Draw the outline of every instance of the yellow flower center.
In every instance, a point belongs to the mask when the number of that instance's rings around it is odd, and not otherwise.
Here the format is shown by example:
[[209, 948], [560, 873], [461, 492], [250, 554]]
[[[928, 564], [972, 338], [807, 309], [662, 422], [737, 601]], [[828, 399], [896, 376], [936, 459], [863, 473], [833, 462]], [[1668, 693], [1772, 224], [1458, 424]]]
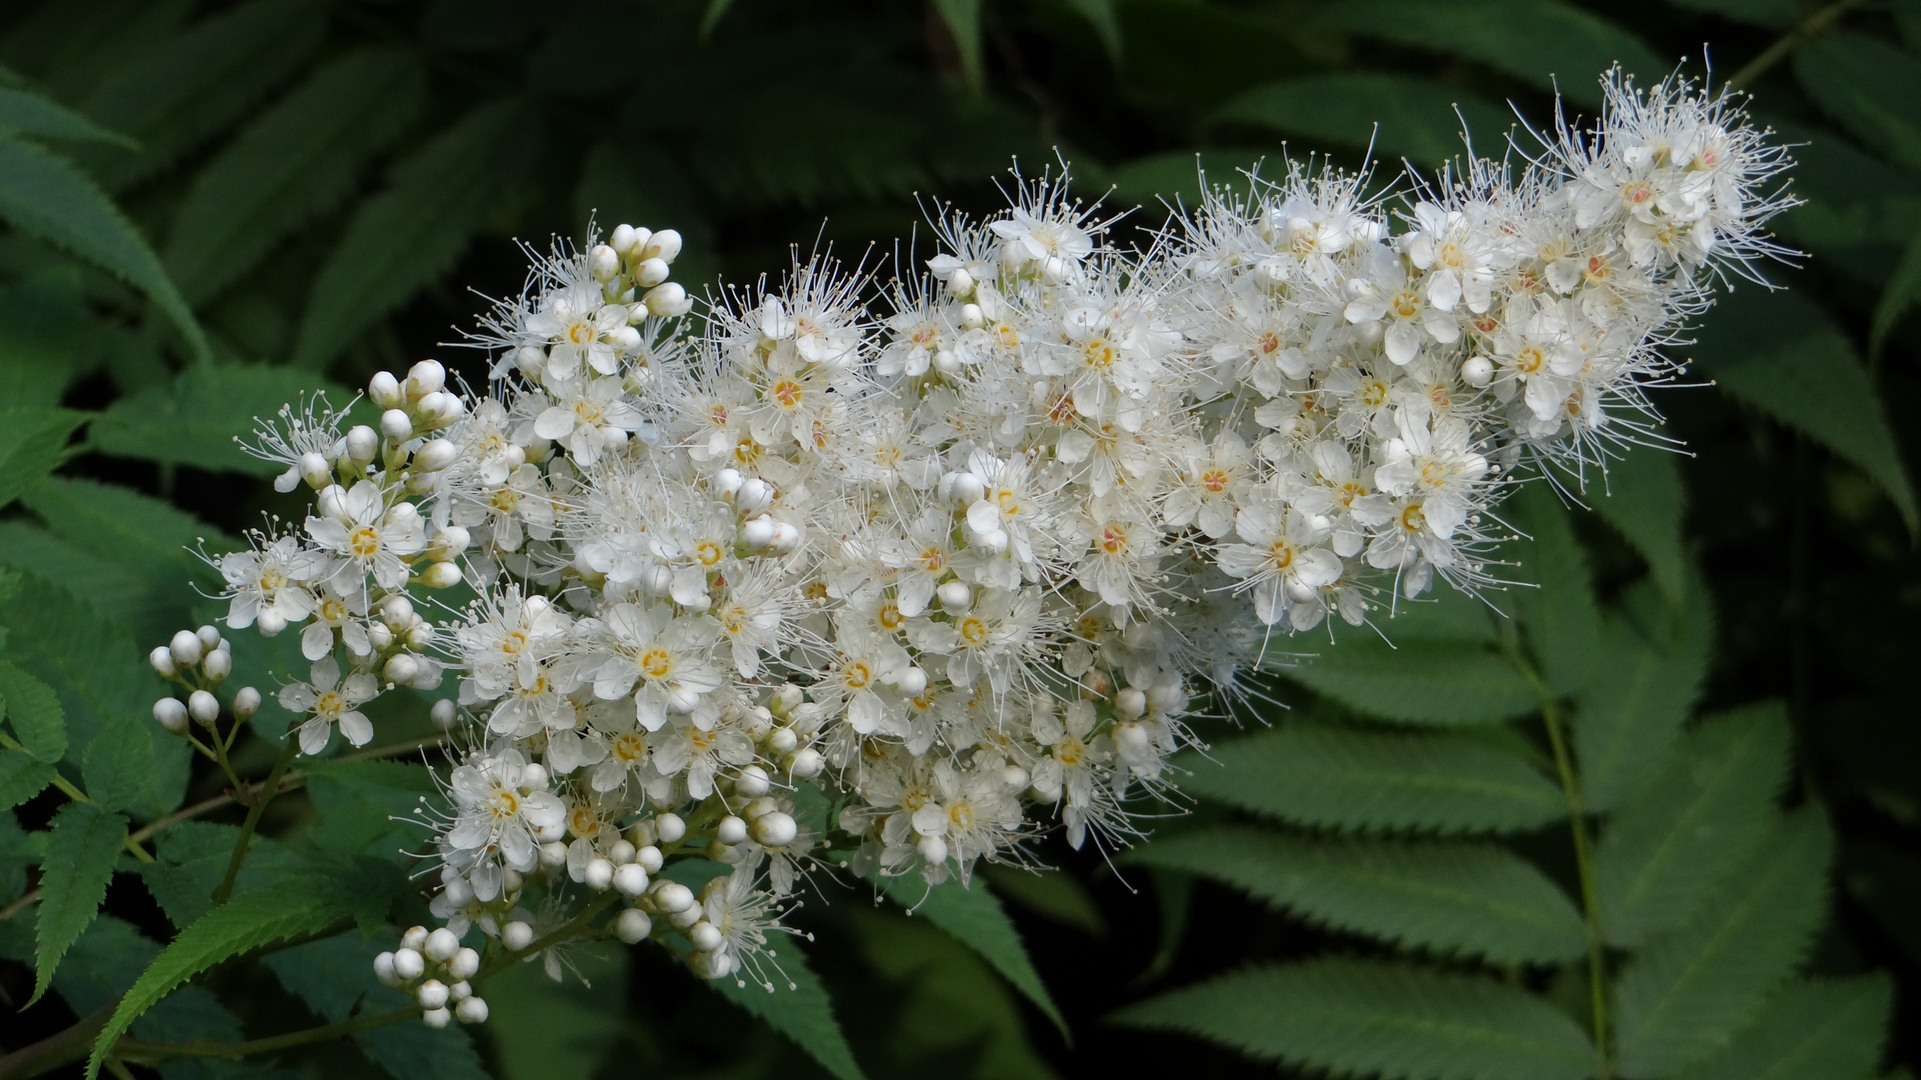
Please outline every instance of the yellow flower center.
[[638, 667], [647, 678], [655, 680], [663, 679], [670, 675], [674, 668], [673, 657], [664, 649], [656, 646], [643, 653], [638, 660]]

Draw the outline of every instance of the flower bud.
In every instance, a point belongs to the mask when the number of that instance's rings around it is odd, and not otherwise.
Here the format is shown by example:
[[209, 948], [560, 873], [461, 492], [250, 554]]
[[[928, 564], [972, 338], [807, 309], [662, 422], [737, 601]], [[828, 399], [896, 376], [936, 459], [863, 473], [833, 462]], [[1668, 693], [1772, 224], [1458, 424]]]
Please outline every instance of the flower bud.
[[427, 550], [428, 557], [438, 561], [447, 561], [467, 550], [471, 543], [471, 534], [466, 528], [456, 525], [450, 525], [436, 532]]
[[749, 765], [742, 769], [735, 780], [735, 792], [745, 798], [755, 798], [763, 795], [769, 790], [770, 780], [764, 769], [754, 765]]
[[948, 847], [944, 839], [939, 836], [924, 836], [917, 841], [917, 849], [925, 860], [931, 864], [943, 863], [948, 855]]
[[639, 253], [641, 259], [656, 258], [668, 263], [675, 261], [683, 246], [683, 239], [676, 229], [664, 229], [652, 234]]
[[254, 686], [244, 686], [236, 693], [232, 705], [232, 710], [237, 720], [244, 722], [251, 719], [257, 712], [262, 702], [261, 694]]
[[441, 699], [434, 702], [430, 710], [430, 716], [434, 723], [443, 730], [450, 730], [457, 719], [457, 707], [452, 699]]
[[463, 908], [475, 898], [475, 893], [471, 884], [464, 878], [457, 876], [451, 876], [444, 882], [443, 893], [446, 903], [455, 908]]
[[637, 847], [630, 841], [624, 838], [615, 842], [608, 851], [607, 856], [617, 867], [634, 862]]
[[696, 950], [710, 952], [720, 947], [724, 939], [719, 929], [706, 920], [700, 920], [688, 929], [687, 935]]
[[603, 857], [596, 856], [587, 863], [583, 872], [583, 882], [594, 891], [603, 891], [610, 887], [613, 881], [615, 869], [612, 863]]
[[613, 280], [620, 272], [620, 257], [614, 248], [605, 244], [597, 244], [588, 252], [587, 259], [588, 270], [596, 280], [604, 283]]
[[664, 813], [656, 816], [653, 821], [657, 836], [662, 843], [673, 843], [679, 841], [686, 835], [686, 824], [678, 815], [671, 813]]
[[437, 472], [444, 469], [455, 460], [459, 449], [448, 439], [435, 439], [423, 445], [413, 456], [413, 464], [415, 468], [428, 472]]
[[459, 948], [448, 963], [450, 973], [459, 980], [469, 979], [478, 972], [481, 960], [479, 953], [475, 949], [468, 947]]
[[169, 650], [176, 665], [182, 668], [198, 664], [202, 658], [204, 650], [202, 642], [193, 631], [183, 630], [176, 633], [170, 641]]
[[625, 223], [616, 226], [609, 238], [609, 244], [615, 252], [624, 257], [637, 252], [638, 247], [646, 243], [651, 234], [646, 229], [640, 229]]
[[441, 363], [432, 359], [424, 359], [410, 367], [404, 387], [407, 397], [418, 400], [430, 394], [442, 391], [446, 384], [446, 371]]
[[189, 717], [188, 708], [185, 704], [173, 697], [162, 697], [155, 702], [152, 711], [155, 720], [166, 730], [174, 734], [183, 734], [187, 729]]
[[767, 746], [777, 754], [784, 754], [793, 750], [798, 744], [798, 736], [791, 728], [782, 727], [773, 729], [767, 738]]
[[737, 512], [744, 516], [753, 515], [771, 505], [775, 494], [772, 487], [759, 477], [744, 479], [735, 495], [734, 501]]
[[677, 882], [667, 881], [656, 882], [652, 895], [655, 907], [662, 912], [671, 914], [681, 912], [694, 907], [695, 898], [691, 890]]
[[285, 618], [276, 611], [270, 609], [260, 612], [256, 619], [255, 628], [262, 637], [271, 638], [276, 636], [286, 628], [287, 622]]
[[207, 677], [216, 683], [226, 678], [231, 672], [232, 666], [231, 653], [224, 649], [216, 649], [208, 654], [202, 661], [202, 670]]
[[377, 978], [382, 984], [391, 988], [399, 985], [401, 981], [395, 971], [395, 954], [390, 951], [383, 951], [374, 958], [374, 970]]
[[325, 456], [315, 452], [307, 452], [300, 457], [297, 466], [304, 482], [312, 489], [318, 490], [333, 482], [332, 466]]
[[429, 426], [450, 423], [462, 417], [466, 413], [465, 405], [458, 396], [444, 391], [438, 391], [425, 395], [419, 402], [419, 409]]
[[965, 583], [958, 581], [948, 581], [937, 588], [936, 595], [944, 611], [950, 614], [959, 614], [965, 612], [971, 606], [973, 597], [971, 588]]
[[485, 999], [470, 996], [459, 1002], [455, 1009], [455, 1015], [462, 1024], [478, 1024], [486, 1022], [489, 1016], [489, 1009]]
[[635, 284], [642, 288], [650, 288], [658, 285], [667, 280], [671, 272], [667, 263], [657, 258], [649, 258], [644, 260], [636, 267], [634, 275]]
[[421, 1006], [427, 1009], [439, 1009], [447, 1004], [449, 997], [448, 987], [437, 979], [428, 979], [419, 986], [415, 996]]
[[943, 374], [951, 376], [957, 374], [963, 366], [959, 354], [951, 349], [938, 349], [934, 354], [932, 361], [934, 368]]
[[1152, 740], [1145, 726], [1136, 722], [1128, 721], [1117, 724], [1112, 730], [1111, 735], [1117, 750], [1126, 758], [1140, 758], [1151, 746]]
[[420, 661], [409, 653], [402, 652], [394, 655], [384, 665], [383, 671], [386, 678], [398, 686], [406, 686], [411, 684], [420, 671]]
[[431, 565], [420, 577], [421, 583], [428, 588], [435, 589], [448, 588], [462, 581], [462, 573], [458, 564], [448, 561], [441, 561]]
[[1156, 713], [1172, 713], [1181, 711], [1186, 707], [1188, 698], [1183, 681], [1177, 672], [1167, 672], [1147, 690], [1148, 703]]
[[900, 674], [896, 683], [897, 688], [902, 695], [911, 698], [918, 697], [925, 692], [928, 682], [928, 676], [924, 670], [916, 666], [904, 669]]
[[406, 412], [399, 409], [387, 409], [380, 417], [380, 431], [387, 438], [396, 442], [401, 442], [413, 437], [413, 422]]
[[431, 1029], [444, 1029], [451, 1021], [452, 1015], [445, 1007], [428, 1010], [422, 1014], [421, 1020]]
[[1492, 363], [1485, 357], [1477, 355], [1469, 358], [1462, 364], [1461, 377], [1466, 384], [1477, 389], [1486, 387], [1492, 380], [1494, 372]]
[[751, 550], [759, 550], [765, 548], [773, 541], [776, 531], [776, 524], [771, 517], [763, 515], [747, 522], [741, 529], [741, 539], [743, 544]]
[[651, 932], [651, 919], [646, 913], [636, 908], [628, 908], [620, 914], [616, 922], [616, 933], [621, 941], [628, 944], [635, 944], [647, 938]]
[[750, 830], [752, 837], [756, 842], [768, 847], [781, 847], [793, 841], [797, 837], [798, 825], [794, 818], [785, 812], [776, 810], [762, 815], [754, 820]]
[[787, 770], [790, 776], [799, 779], [811, 779], [819, 775], [825, 768], [825, 758], [817, 751], [809, 746], [795, 751], [788, 757]]
[[423, 949], [429, 932], [424, 926], [414, 925], [404, 932], [401, 941], [402, 947], [419, 951]]
[[1130, 719], [1140, 717], [1145, 711], [1147, 702], [1145, 693], [1136, 687], [1126, 687], [1115, 695], [1115, 710], [1117, 714]]
[[951, 273], [947, 279], [946, 284], [954, 296], [964, 299], [972, 294], [976, 285], [973, 275], [964, 268], [958, 268]]
[[747, 836], [747, 828], [745, 820], [733, 815], [728, 815], [721, 818], [716, 827], [716, 837], [722, 843], [731, 845], [743, 842]]
[[963, 304], [961, 315], [961, 321], [964, 328], [969, 330], [981, 328], [986, 321], [980, 305], [973, 303]]
[[404, 981], [410, 981], [421, 976], [425, 969], [424, 959], [420, 953], [411, 947], [404, 947], [394, 952], [394, 969], [397, 976]]
[[220, 705], [214, 695], [204, 690], [196, 690], [190, 695], [187, 705], [188, 714], [194, 720], [203, 724], [210, 725], [216, 721], [220, 712]]
[[776, 521], [774, 529], [774, 534], [768, 546], [776, 554], [784, 555], [791, 554], [800, 547], [802, 532], [793, 524], [783, 521]]
[[364, 467], [373, 461], [378, 451], [379, 436], [372, 428], [365, 425], [355, 425], [345, 436], [345, 447], [348, 458], [357, 465]]
[[462, 1002], [473, 996], [472, 985], [463, 978], [449, 987], [451, 1001]]
[[984, 533], [980, 534], [974, 538], [974, 543], [994, 555], [1002, 554], [1007, 550], [1010, 544], [1010, 538], [1003, 528], [996, 527]]
[[[704, 918], [704, 905], [696, 902], [677, 912], [672, 913], [667, 916], [668, 922], [677, 928], [685, 930]], [[726, 851], [721, 851], [712, 856], [717, 858], [724, 857]]]
[[969, 506], [983, 498], [985, 491], [985, 485], [981, 478], [969, 471], [960, 471], [943, 476], [942, 487], [955, 504], [961, 506]]
[[658, 847], [651, 844], [640, 846], [636, 851], [634, 859], [636, 865], [640, 866], [650, 874], [658, 872], [663, 864], [664, 858]]
[[733, 497], [740, 489], [744, 481], [742, 474], [733, 468], [724, 468], [715, 474], [710, 483], [711, 488], [715, 494], [724, 499]]
[[524, 921], [513, 921], [506, 924], [501, 931], [501, 940], [504, 946], [511, 951], [518, 952], [526, 949], [533, 941], [535, 936], [532, 927]]
[[424, 951], [425, 955], [432, 959], [443, 963], [451, 959], [460, 949], [459, 938], [450, 930], [444, 927], [433, 930], [426, 939]]
[[169, 646], [159, 646], [151, 651], [148, 658], [150, 665], [156, 672], [164, 677], [172, 677], [177, 673], [178, 669]]
[[645, 294], [644, 301], [648, 313], [657, 317], [671, 317], [684, 314], [691, 309], [692, 303], [687, 297], [684, 289], [679, 283], [668, 281], [654, 287]]
[[394, 635], [389, 627], [379, 621], [367, 626], [367, 634], [368, 640], [374, 650], [384, 650], [392, 643]]
[[612, 884], [617, 891], [626, 896], [637, 897], [644, 893], [650, 883], [647, 871], [638, 864], [630, 862], [615, 868], [612, 873]]
[[394, 408], [404, 404], [406, 399], [398, 379], [391, 372], [381, 371], [373, 375], [368, 384], [368, 396], [373, 403], [384, 410]]
[[1031, 779], [1028, 771], [1020, 766], [1009, 764], [1002, 769], [1002, 782], [1005, 789], [1010, 792], [1017, 792], [1027, 787]]

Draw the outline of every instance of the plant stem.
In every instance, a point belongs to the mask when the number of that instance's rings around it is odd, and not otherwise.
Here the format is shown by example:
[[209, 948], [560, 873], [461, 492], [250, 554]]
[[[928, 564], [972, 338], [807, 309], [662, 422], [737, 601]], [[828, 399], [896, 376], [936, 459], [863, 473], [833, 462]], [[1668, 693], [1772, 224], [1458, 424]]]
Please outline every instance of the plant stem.
[[66, 1029], [0, 1057], [0, 1080], [33, 1077], [84, 1058], [98, 1035], [105, 1027], [118, 1004], [117, 997]]
[[277, 788], [282, 777], [291, 765], [299, 750], [298, 741], [289, 733], [286, 746], [267, 777], [256, 792], [236, 843], [223, 879], [212, 894], [212, 900], [215, 905], [223, 904], [230, 897], [238, 874], [246, 858], [251, 841], [260, 819], [266, 807], [278, 793]]
[[1746, 86], [1784, 59], [1804, 40], [1821, 32], [1842, 15], [1860, 4], [1861, 0], [1836, 0], [1807, 16], [1802, 22], [1775, 41], [1727, 79], [1730, 86]]
[[423, 1011], [419, 1005], [413, 1005], [394, 1011], [248, 1041], [229, 1043], [201, 1040], [175, 1043], [155, 1042], [124, 1038], [115, 1043], [114, 1056], [143, 1063], [148, 1063], [188, 1057], [213, 1057], [233, 1059], [334, 1039], [360, 1031], [394, 1024], [419, 1017]]
[[1552, 696], [1543, 693], [1542, 714], [1568, 806], [1588, 943], [1593, 1032], [1599, 1061], [1597, 1069], [1598, 1080], [1612, 1080], [1612, 1064], [1608, 1048], [1608, 1021], [1605, 988], [1605, 944], [1600, 925], [1597, 892], [1593, 870], [1592, 847], [1588, 831], [1584, 801], [1566, 744], [1559, 705]]
[[[84, 803], [92, 802], [88, 795], [57, 772], [53, 775], [52, 784], [73, 802]], [[151, 863], [157, 861], [140, 846], [140, 842], [130, 835], [122, 841], [128, 852], [142, 862]], [[21, 743], [0, 732], [0, 746], [30, 754]], [[25, 896], [0, 913], [0, 921], [24, 907]]]

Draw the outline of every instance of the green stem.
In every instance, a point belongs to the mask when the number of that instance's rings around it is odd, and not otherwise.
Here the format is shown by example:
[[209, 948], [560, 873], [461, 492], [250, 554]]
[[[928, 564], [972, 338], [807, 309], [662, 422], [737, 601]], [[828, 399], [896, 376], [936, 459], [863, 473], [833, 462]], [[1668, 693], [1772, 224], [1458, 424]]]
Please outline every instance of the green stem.
[[243, 1042], [225, 1043], [206, 1040], [172, 1043], [123, 1038], [115, 1044], [113, 1056], [142, 1063], [148, 1063], [188, 1057], [212, 1057], [235, 1059], [334, 1039], [360, 1031], [390, 1025], [419, 1017], [423, 1011], [420, 1006], [414, 1005], [391, 1012], [356, 1018], [336, 1023]]
[[277, 794], [279, 781], [291, 765], [299, 750], [297, 739], [290, 731], [285, 749], [257, 791], [238, 837], [224, 877], [211, 896], [215, 905], [224, 904], [231, 895], [238, 874], [246, 858], [251, 841], [264, 810]]
[[492, 956], [468, 982], [477, 987], [494, 974], [512, 964], [561, 943], [579, 936], [587, 930], [592, 919], [615, 899], [617, 894], [610, 892], [595, 899], [577, 916], [552, 932], [537, 939], [518, 953], [509, 953], [503, 950]]
[[[75, 802], [88, 803], [92, 801], [87, 794], [55, 771], [51, 784]], [[142, 862], [155, 863], [155, 858], [147, 852], [132, 835], [123, 838], [123, 845], [129, 853]], [[19, 742], [4, 734], [0, 734], [0, 746], [31, 754]], [[17, 911], [21, 905], [17, 902], [0, 915], [0, 919], [4, 919]]]
[[1802, 22], [1775, 41], [1731, 76], [1728, 80], [1728, 85], [1745, 87], [1788, 56], [1805, 39], [1821, 32], [1842, 15], [1860, 4], [1862, 0], [1837, 0], [1832, 3], [1811, 13]]

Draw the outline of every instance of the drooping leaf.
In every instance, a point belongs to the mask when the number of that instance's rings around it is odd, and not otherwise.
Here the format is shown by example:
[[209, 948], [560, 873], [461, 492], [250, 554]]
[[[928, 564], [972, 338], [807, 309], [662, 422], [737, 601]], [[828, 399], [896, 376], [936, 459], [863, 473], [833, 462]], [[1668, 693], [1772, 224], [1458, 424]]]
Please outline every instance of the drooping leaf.
[[1299, 1067], [1398, 1080], [1583, 1080], [1594, 1066], [1594, 1050], [1581, 1030], [1562, 1012], [1527, 992], [1479, 977], [1443, 974], [1394, 963], [1332, 959], [1248, 969], [1135, 1004], [1115, 1014], [1112, 1021], [1129, 1026], [1174, 1029], [1218, 1041], [1257, 1057], [1280, 1060]]
[[[1597, 14], [1554, 0], [1363, 0], [1326, 6], [1316, 21], [1323, 26], [1426, 50], [1470, 58], [1543, 89], [1556, 89], [1571, 101], [1592, 107], [1603, 98], [1594, 76], [1618, 63], [1628, 72], [1651, 80], [1666, 74], [1671, 65], [1621, 27]], [[1498, 144], [1488, 143], [1482, 153], [1498, 153]]]
[[934, 6], [950, 36], [959, 59], [968, 86], [978, 92], [984, 83], [984, 72], [981, 15], [982, 0], [934, 0]]
[[317, 274], [297, 336], [294, 363], [313, 369], [325, 364], [378, 320], [447, 268], [464, 248], [502, 191], [514, 182], [532, 150], [538, 128], [534, 115], [520, 102], [506, 100], [480, 105], [394, 169], [387, 189], [363, 205]]
[[1584, 494], [1595, 513], [1619, 531], [1647, 563], [1653, 578], [1670, 599], [1678, 602], [1685, 591], [1688, 561], [1681, 536], [1686, 497], [1675, 455], [1660, 448], [1636, 448], [1608, 465], [1602, 485], [1592, 485]]
[[918, 877], [903, 876], [880, 879], [888, 897], [968, 945], [1065, 1032], [1065, 1021], [1040, 978], [1015, 927], [984, 878], [975, 878], [964, 886], [955, 880], [930, 888]]
[[46, 476], [63, 459], [69, 435], [90, 417], [85, 413], [57, 408], [0, 408], [0, 508], [12, 503], [26, 487]]
[[1876, 148], [1912, 169], [1921, 167], [1921, 61], [1893, 41], [1842, 31], [1817, 34], [1794, 50], [1794, 71], [1801, 85], [1827, 114], [1868, 146]]
[[224, 904], [214, 908], [185, 929], [167, 946], [125, 994], [95, 1041], [87, 1066], [88, 1080], [96, 1077], [107, 1052], [131, 1024], [187, 979], [224, 960], [282, 939], [321, 930], [352, 914], [361, 902], [350, 894], [352, 884], [323, 877], [293, 877], [264, 888], [240, 893]]
[[151, 792], [155, 770], [154, 744], [148, 728], [138, 718], [120, 718], [93, 738], [85, 750], [82, 769], [85, 789], [89, 797], [104, 809], [112, 811], [126, 810]]
[[1835, 842], [1823, 812], [1813, 806], [1788, 817], [1747, 863], [1736, 869], [1688, 924], [1652, 943], [1630, 960], [1615, 981], [1621, 1075], [1665, 1076], [1724, 1049], [1801, 961], [1822, 921], [1827, 901], [1827, 871]]
[[145, 56], [116, 70], [85, 103], [83, 111], [105, 126], [138, 140], [140, 152], [104, 151], [86, 159], [110, 190], [120, 190], [163, 171], [200, 143], [228, 127], [273, 88], [296, 72], [319, 44], [326, 26], [321, 7], [302, 0], [252, 0], [215, 15], [163, 40]]
[[630, 952], [622, 947], [605, 945], [593, 951], [577, 951], [567, 957], [586, 982], [570, 977], [558, 984], [549, 979], [539, 963], [519, 963], [497, 974], [485, 986], [502, 1080], [543, 1080], [552, 1076], [593, 1076], [621, 1038]]
[[1206, 759], [1181, 759], [1191, 773], [1181, 782], [1183, 790], [1303, 825], [1348, 830], [1421, 830], [1442, 833], [1527, 831], [1564, 817], [1567, 803], [1559, 788], [1524, 760], [1484, 743], [1447, 734], [1388, 734], [1292, 722], [1282, 727], [1213, 746]]
[[1421, 166], [1436, 166], [1466, 151], [1459, 134], [1463, 117], [1478, 146], [1496, 147], [1512, 122], [1504, 111], [1467, 92], [1432, 80], [1398, 74], [1347, 72], [1287, 79], [1250, 90], [1222, 105], [1211, 117], [1215, 122], [1251, 126], [1357, 148], [1372, 147], [1376, 157], [1403, 157]]
[[393, 143], [417, 117], [425, 85], [419, 61], [408, 50], [390, 46], [374, 46], [348, 53], [316, 71], [307, 82], [258, 117], [196, 177], [175, 218], [164, 258], [185, 296], [201, 303], [246, 273], [295, 229], [338, 206], [349, 195], [370, 159]]
[[1749, 855], [1770, 829], [1770, 810], [1787, 777], [1790, 735], [1785, 711], [1779, 703], [1768, 703], [1709, 720], [1681, 740], [1663, 768], [1610, 821], [1595, 852], [1594, 870], [1603, 929], [1611, 943], [1628, 947], [1685, 922], [1711, 890]]
[[1843, 979], [1799, 982], [1785, 986], [1731, 1042], [1726, 1049], [1685, 1074], [1685, 1080], [1858, 1080], [1873, 1075], [1887, 1036], [1886, 1027], [1894, 991], [1887, 976], [1880, 973]]
[[[96, 447], [106, 454], [262, 476], [284, 471], [285, 466], [254, 458], [241, 450], [235, 439], [252, 435], [256, 419], [271, 420], [282, 406], [329, 387], [311, 373], [290, 368], [263, 366], [195, 367], [181, 373], [171, 384], [155, 386], [115, 401], [95, 422], [92, 433]], [[337, 395], [343, 405], [350, 395]]]
[[1286, 672], [1287, 677], [1362, 713], [1386, 719], [1428, 726], [1463, 726], [1495, 723], [1521, 716], [1538, 707], [1539, 700], [1532, 686], [1505, 660], [1482, 645], [1440, 641], [1396, 639], [1394, 646], [1362, 629]]
[[40, 761], [23, 751], [10, 748], [0, 748], [0, 809], [8, 810], [36, 796], [50, 785], [56, 773], [54, 766]]
[[1517, 578], [1534, 588], [1514, 588], [1507, 595], [1526, 632], [1527, 644], [1551, 687], [1559, 694], [1573, 694], [1586, 684], [1600, 631], [1600, 621], [1585, 555], [1555, 494], [1546, 484], [1536, 483], [1528, 486], [1502, 506], [1502, 513], [1530, 538], [1513, 546], [1514, 557], [1521, 561]]
[[69, 803], [55, 813], [42, 866], [40, 914], [37, 924], [35, 956], [36, 982], [30, 1003], [45, 993], [64, 954], [93, 920], [101, 905], [126, 833], [126, 818], [88, 803]]
[[1587, 946], [1582, 916], [1568, 896], [1539, 870], [1504, 848], [1486, 844], [1422, 843], [1370, 840], [1316, 841], [1239, 827], [1223, 827], [1159, 837], [1129, 857], [1149, 865], [1178, 869], [1226, 882], [1317, 924], [1440, 954], [1478, 956], [1500, 963], [1556, 963], [1582, 956]]
[[777, 981], [784, 971], [787, 984], [778, 984], [770, 991], [752, 982], [723, 979], [709, 982], [721, 995], [792, 1040], [830, 1074], [842, 1080], [864, 1080], [864, 1075], [843, 1033], [824, 984], [809, 966], [799, 949], [782, 949], [777, 959], [782, 971], [770, 973]]
[[19, 134], [51, 139], [107, 142], [132, 149], [136, 144], [125, 136], [101, 127], [85, 116], [67, 108], [44, 96], [16, 88], [0, 87], [0, 134]]
[[1648, 779], [1665, 758], [1699, 694], [1707, 667], [1712, 616], [1706, 591], [1696, 581], [1679, 608], [1683, 621], [1677, 641], [1651, 640], [1651, 635], [1617, 616], [1604, 620], [1589, 684], [1576, 699], [1574, 742], [1585, 800], [1592, 810], [1611, 810]]
[[195, 356], [208, 357], [208, 344], [189, 306], [167, 276], [157, 256], [141, 234], [92, 178], [65, 158], [30, 143], [0, 137], [0, 218], [105, 270], [141, 291], [172, 321]]
[[44, 682], [6, 660], [0, 659], [0, 707], [22, 747], [35, 759], [48, 764], [56, 764], [65, 757], [69, 744], [65, 715], [55, 691]]

